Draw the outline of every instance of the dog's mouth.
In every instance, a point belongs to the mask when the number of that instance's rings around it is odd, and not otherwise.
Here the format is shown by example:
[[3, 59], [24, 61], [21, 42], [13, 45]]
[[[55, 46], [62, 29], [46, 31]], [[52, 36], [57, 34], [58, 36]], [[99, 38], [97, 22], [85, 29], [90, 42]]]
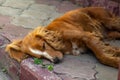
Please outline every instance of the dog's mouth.
[[[57, 63], [60, 63], [62, 61], [62, 58], [61, 57], [57, 57], [57, 56], [53, 58], [52, 56], [50, 56], [48, 52], [42, 52], [46, 54], [44, 56], [45, 58], [49, 59], [50, 61], [54, 63], [57, 64]], [[47, 44], [47, 46], [49, 46], [51, 49], [53, 49], [54, 51], [56, 51], [56, 48], [54, 48], [54, 46], [52, 46], [46, 41], [44, 39], [45, 43], [43, 44], [43, 48], [46, 49], [46, 44]], [[63, 55], [63, 53], [61, 53]], [[58, 54], [56, 53], [56, 54]], [[46, 44], [45, 43], [46, 43]]]
[[[28, 48], [30, 52], [31, 53], [33, 53], [31, 54], [35, 56], [35, 54], [37, 58], [37, 56], [41, 56], [41, 58], [44, 58], [56, 64], [57, 63], [61, 62], [63, 57], [63, 53], [59, 50], [57, 50], [52, 46], [44, 39], [42, 39], [41, 42], [40, 46], [39, 44], [37, 45], [33, 46], [35, 47], [31, 47]], [[34, 48], [36, 47], [34, 46], [39, 46], [41, 48]]]
[[[58, 56], [52, 56], [46, 51], [42, 51], [35, 49], [29, 48], [29, 49], [33, 54], [42, 56], [47, 59], [56, 64], [57, 63], [61, 62], [62, 58], [60, 56], [56, 57]], [[56, 52], [56, 54], [57, 54], [57, 53]]]

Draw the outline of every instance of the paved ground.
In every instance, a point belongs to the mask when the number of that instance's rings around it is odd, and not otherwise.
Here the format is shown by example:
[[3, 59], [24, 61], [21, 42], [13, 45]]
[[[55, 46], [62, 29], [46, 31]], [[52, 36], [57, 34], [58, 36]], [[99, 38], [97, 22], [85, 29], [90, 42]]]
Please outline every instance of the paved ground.
[[0, 80], [9, 80], [9, 79], [6, 74], [4, 74], [0, 69]]
[[0, 69], [0, 80], [12, 80], [7, 73], [2, 70], [4, 69]]
[[[57, 17], [62, 15], [63, 13], [73, 9], [77, 8], [79, 7], [75, 5], [68, 1], [56, 0], [50, 0], [52, 1], [46, 0], [0, 0], [0, 33], [5, 36], [10, 40], [17, 39], [23, 37], [29, 31], [39, 25], [44, 26], [48, 24], [54, 19]], [[73, 79], [74, 80], [117, 80], [118, 70], [101, 64], [97, 61], [93, 55], [89, 53], [90, 54], [85, 54], [78, 56], [65, 56], [65, 58], [63, 62], [62, 63], [55, 66], [55, 70], [53, 70], [57, 73], [61, 73], [58, 75], [61, 76], [65, 78], [66, 76]], [[8, 80], [6, 77], [6, 76], [0, 69], [0, 80]], [[117, 44], [119, 45], [120, 43], [118, 44], [117, 41], [115, 45]], [[65, 76], [63, 75], [61, 74], [65, 74]]]

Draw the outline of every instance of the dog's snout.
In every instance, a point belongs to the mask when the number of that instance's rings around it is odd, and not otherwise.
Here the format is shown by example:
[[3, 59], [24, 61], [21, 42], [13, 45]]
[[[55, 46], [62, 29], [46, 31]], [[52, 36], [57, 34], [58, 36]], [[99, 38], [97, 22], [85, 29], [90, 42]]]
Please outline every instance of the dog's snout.
[[57, 64], [58, 63], [62, 61], [60, 59], [56, 57], [56, 58], [53, 59], [53, 63]]

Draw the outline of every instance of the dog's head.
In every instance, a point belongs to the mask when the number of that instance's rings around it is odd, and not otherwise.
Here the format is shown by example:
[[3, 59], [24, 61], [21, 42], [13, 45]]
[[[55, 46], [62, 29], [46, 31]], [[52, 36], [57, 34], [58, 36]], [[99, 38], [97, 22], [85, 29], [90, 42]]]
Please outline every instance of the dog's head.
[[25, 37], [22, 40], [14, 41], [6, 47], [6, 51], [10, 54], [11, 57], [18, 60], [17, 58], [19, 57], [15, 55], [21, 54], [20, 57], [19, 61], [21, 59], [22, 59], [28, 54], [35, 57], [39, 58], [43, 57], [48, 59], [53, 62], [56, 63], [62, 60], [63, 56], [62, 52], [61, 51], [64, 47], [64, 45], [61, 34], [58, 32], [48, 30], [42, 27], [39, 27], [37, 28], [31, 32]]

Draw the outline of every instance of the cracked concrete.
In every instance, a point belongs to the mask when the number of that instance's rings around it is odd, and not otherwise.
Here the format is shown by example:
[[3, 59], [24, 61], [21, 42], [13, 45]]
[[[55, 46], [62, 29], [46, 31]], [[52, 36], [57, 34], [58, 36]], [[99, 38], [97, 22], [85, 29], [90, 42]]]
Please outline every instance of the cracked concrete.
[[1, 6], [0, 9], [0, 14], [5, 15], [11, 16], [15, 15], [19, 15], [21, 11], [20, 9], [14, 9], [9, 7], [5, 7]]
[[2, 5], [2, 6], [14, 8], [21, 9], [25, 9], [29, 7], [29, 5], [34, 3], [34, 0], [5, 0], [7, 1], [3, 4]]
[[[25, 36], [30, 30], [37, 27], [38, 26], [44, 26], [48, 25], [51, 21], [60, 16], [66, 12], [73, 9], [77, 8], [79, 7], [66, 0], [50, 0], [52, 1], [46, 0], [0, 0], [0, 34], [4, 35], [6, 37], [10, 40], [21, 38]], [[55, 65], [54, 69], [54, 73], [56, 74], [64, 80], [117, 80], [118, 69], [116, 69], [100, 64], [96, 58], [91, 53], [87, 53], [79, 56], [76, 56], [66, 55], [62, 63], [60, 64]], [[117, 44], [119, 47], [119, 40], [118, 42], [114, 41], [116, 42], [111, 42], [111, 44], [116, 46]]]
[[97, 63], [96, 66], [95, 70], [98, 72], [96, 75], [97, 80], [117, 80], [118, 72], [118, 70], [111, 67], [106, 66], [99, 63]]
[[59, 13], [57, 12], [55, 7], [54, 6], [50, 6], [42, 4], [41, 5], [37, 4], [31, 4], [33, 5], [29, 6], [29, 8], [23, 11], [21, 15], [13, 17], [13, 21], [10, 23], [17, 25], [18, 26], [22, 26], [26, 28], [36, 28], [34, 27], [40, 25], [43, 26], [48, 25], [52, 20], [61, 15], [63, 14], [61, 13]]
[[[55, 72], [60, 74], [64, 74], [64, 76], [67, 75], [65, 76], [69, 76], [74, 80], [75, 79], [79, 79], [77, 80], [82, 79], [91, 80], [95, 80], [94, 74], [97, 72], [93, 69], [95, 65], [95, 64], [91, 62], [91, 63], [87, 61], [80, 61], [82, 60], [78, 58], [81, 58], [81, 56], [79, 56], [79, 57], [67, 55], [68, 56], [65, 56], [64, 60], [61, 64], [57, 64], [54, 69]], [[83, 55], [82, 58], [83, 56], [84, 57]]]

